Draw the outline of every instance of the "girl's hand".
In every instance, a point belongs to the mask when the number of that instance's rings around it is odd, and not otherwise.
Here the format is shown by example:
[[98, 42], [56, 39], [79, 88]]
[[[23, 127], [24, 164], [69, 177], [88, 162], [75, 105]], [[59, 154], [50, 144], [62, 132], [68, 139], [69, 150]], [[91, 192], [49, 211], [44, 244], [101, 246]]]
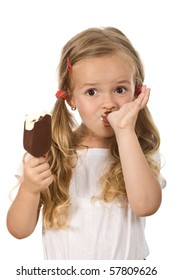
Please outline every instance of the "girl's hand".
[[24, 172], [23, 185], [25, 189], [31, 193], [35, 194], [39, 193], [44, 190], [47, 189], [52, 182], [53, 181], [53, 177], [51, 172], [49, 164], [47, 163], [45, 158], [44, 157], [38, 158], [32, 157], [29, 161], [25, 163], [24, 168]]
[[145, 107], [149, 99], [150, 89], [143, 85], [141, 94], [133, 101], [125, 104], [117, 111], [114, 111], [107, 116], [108, 120], [113, 129], [114, 129], [116, 136], [121, 132], [127, 130], [133, 130], [134, 132], [135, 125], [139, 111]]

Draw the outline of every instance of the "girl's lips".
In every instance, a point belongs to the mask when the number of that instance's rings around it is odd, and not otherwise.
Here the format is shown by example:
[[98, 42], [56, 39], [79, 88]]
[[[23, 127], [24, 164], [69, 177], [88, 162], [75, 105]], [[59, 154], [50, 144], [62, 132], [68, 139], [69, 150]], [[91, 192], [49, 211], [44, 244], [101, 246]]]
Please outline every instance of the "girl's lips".
[[102, 120], [105, 126], [110, 126], [110, 124], [107, 118], [108, 114], [103, 114], [100, 118], [101, 122]]

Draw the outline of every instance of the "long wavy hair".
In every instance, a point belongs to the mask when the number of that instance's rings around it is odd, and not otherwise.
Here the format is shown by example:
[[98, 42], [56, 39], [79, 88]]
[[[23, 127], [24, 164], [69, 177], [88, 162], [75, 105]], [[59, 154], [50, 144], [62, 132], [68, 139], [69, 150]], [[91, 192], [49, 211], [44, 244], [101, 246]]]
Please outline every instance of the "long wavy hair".
[[[41, 193], [40, 201], [40, 205], [43, 205], [43, 229], [56, 228], [63, 228], [68, 225], [68, 221], [70, 204], [69, 187], [77, 156], [76, 150], [79, 149], [83, 138], [87, 135], [87, 129], [84, 124], [77, 126], [74, 118], [68, 108], [64, 99], [58, 98], [52, 111], [52, 146], [48, 156], [48, 161], [51, 167], [54, 180], [47, 190]], [[66, 92], [67, 95], [70, 94], [72, 83], [69, 71], [67, 65], [67, 56], [72, 66], [79, 61], [88, 58], [104, 56], [119, 52], [126, 54], [135, 71], [134, 79], [136, 86], [141, 85], [144, 80], [144, 70], [142, 62], [139, 55], [132, 45], [128, 38], [118, 29], [111, 27], [105, 28], [90, 28], [78, 34], [67, 43], [62, 50], [58, 71], [58, 80], [59, 88]], [[122, 202], [124, 208], [128, 202], [118, 148], [115, 138], [110, 147], [110, 163], [100, 179], [101, 186], [102, 186], [100, 194], [98, 198], [103, 200], [107, 203], [117, 200]], [[141, 147], [144, 153], [148, 163], [157, 177], [161, 167], [152, 159], [152, 155], [159, 149], [160, 141], [159, 133], [154, 123], [147, 106], [139, 112], [135, 129]]]

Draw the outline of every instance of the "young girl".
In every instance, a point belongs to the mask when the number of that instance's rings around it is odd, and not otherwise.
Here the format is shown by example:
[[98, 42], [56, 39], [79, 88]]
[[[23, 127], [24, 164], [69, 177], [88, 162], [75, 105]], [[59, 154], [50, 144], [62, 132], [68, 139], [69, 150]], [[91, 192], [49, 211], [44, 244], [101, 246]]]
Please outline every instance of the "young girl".
[[[7, 225], [11, 234], [17, 238], [24, 238], [30, 235], [35, 229], [40, 211], [42, 208], [43, 224], [43, 246], [45, 259], [145, 259], [149, 253], [144, 233], [145, 223], [145, 217], [154, 214], [158, 209], [161, 203], [161, 190], [164, 185], [164, 180], [160, 175], [159, 148], [160, 140], [158, 131], [146, 106], [149, 98], [150, 89], [143, 85], [144, 77], [143, 65], [138, 54], [126, 36], [117, 28], [93, 28], [85, 30], [70, 40], [63, 48], [59, 66], [59, 90], [56, 95], [57, 99], [52, 114], [52, 146], [46, 158], [37, 158], [31, 157], [24, 164], [20, 187], [17, 195], [9, 210], [7, 217]], [[78, 109], [81, 119], [81, 124], [77, 126], [73, 116], [68, 109], [69, 104], [72, 110]]]

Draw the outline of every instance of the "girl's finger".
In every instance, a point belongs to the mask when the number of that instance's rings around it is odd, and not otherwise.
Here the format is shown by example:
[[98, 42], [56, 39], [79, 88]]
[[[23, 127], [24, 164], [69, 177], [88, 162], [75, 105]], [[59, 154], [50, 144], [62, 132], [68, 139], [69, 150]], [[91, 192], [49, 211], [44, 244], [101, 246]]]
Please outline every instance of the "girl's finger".
[[150, 93], [150, 89], [149, 88], [145, 90], [147, 91], [145, 91], [143, 99], [142, 98], [141, 109], [143, 109], [147, 104], [149, 99]]

